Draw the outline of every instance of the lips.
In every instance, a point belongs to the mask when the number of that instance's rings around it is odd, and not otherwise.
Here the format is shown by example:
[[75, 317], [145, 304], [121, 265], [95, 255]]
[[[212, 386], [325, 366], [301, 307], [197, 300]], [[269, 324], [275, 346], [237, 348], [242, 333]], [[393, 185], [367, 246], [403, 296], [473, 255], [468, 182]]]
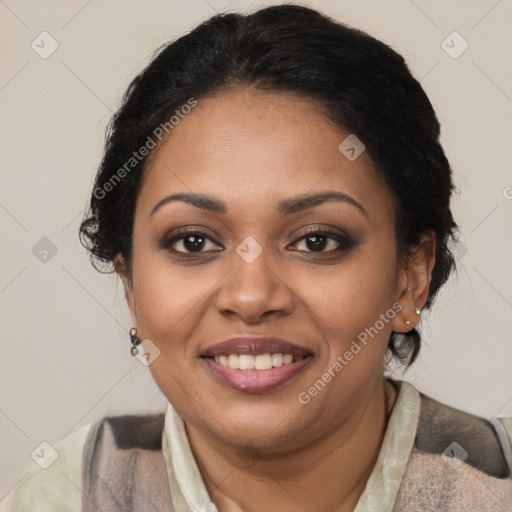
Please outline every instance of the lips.
[[273, 337], [237, 337], [222, 342], [208, 348], [202, 353], [201, 357], [217, 379], [221, 382], [238, 391], [251, 392], [269, 391], [282, 386], [293, 378], [309, 364], [314, 355], [310, 350], [282, 339]]

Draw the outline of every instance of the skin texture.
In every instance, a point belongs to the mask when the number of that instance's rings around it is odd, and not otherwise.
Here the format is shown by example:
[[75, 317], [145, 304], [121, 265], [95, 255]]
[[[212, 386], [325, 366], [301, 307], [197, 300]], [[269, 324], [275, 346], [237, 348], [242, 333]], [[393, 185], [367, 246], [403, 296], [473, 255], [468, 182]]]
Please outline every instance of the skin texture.
[[[382, 362], [391, 331], [406, 332], [419, 323], [414, 307], [425, 304], [434, 260], [434, 234], [426, 233], [411, 260], [403, 267], [396, 250], [394, 198], [378, 174], [367, 151], [351, 162], [337, 148], [350, 133], [328, 121], [318, 103], [287, 94], [241, 89], [198, 100], [198, 104], [150, 155], [136, 206], [131, 270], [119, 254], [115, 266], [123, 280], [128, 305], [140, 339], [150, 339], [162, 352], [149, 368], [158, 386], [185, 421], [190, 442], [211, 497], [220, 511], [301, 510], [353, 510], [375, 463], [396, 394], [390, 383], [384, 380]], [[240, 334], [279, 336], [309, 350], [315, 356], [301, 372], [280, 388], [267, 392], [247, 393], [231, 389], [215, 377], [200, 355], [208, 347]], [[299, 393], [306, 391], [346, 352], [359, 333], [371, 326], [398, 301], [402, 308], [306, 406], [298, 400]], [[283, 217], [275, 206], [281, 200], [322, 191], [339, 191], [361, 203], [367, 213], [348, 203], [334, 200]], [[151, 210], [164, 196], [175, 192], [211, 195], [227, 203], [227, 213], [213, 213], [182, 202], [167, 203], [150, 216]], [[198, 254], [180, 239], [164, 249], [158, 243], [184, 226], [202, 231], [208, 237]], [[344, 230], [354, 243], [341, 245], [333, 238], [320, 251], [301, 237], [312, 229]], [[248, 235], [255, 239], [264, 252], [249, 264], [235, 250]]]

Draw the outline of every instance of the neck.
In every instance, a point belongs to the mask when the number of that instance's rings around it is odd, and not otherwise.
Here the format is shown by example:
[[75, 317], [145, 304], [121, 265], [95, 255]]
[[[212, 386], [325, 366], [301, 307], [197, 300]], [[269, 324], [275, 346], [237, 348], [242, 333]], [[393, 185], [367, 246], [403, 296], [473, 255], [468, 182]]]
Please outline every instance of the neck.
[[383, 379], [377, 383], [375, 391], [369, 394], [367, 402], [358, 410], [357, 416], [338, 426], [307, 445], [290, 451], [271, 454], [249, 449], [240, 450], [224, 444], [187, 425], [188, 437], [211, 499], [220, 512], [246, 512], [266, 510], [307, 510], [311, 512], [330, 510], [338, 512], [353, 511], [372, 471], [377, 459], [396, 396], [394, 387]]

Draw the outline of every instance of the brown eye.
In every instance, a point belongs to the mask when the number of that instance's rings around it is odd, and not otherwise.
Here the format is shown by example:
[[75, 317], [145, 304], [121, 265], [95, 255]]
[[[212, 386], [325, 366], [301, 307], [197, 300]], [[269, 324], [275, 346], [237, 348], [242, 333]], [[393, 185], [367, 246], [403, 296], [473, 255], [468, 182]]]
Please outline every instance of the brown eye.
[[296, 244], [302, 243], [306, 249], [297, 249], [307, 252], [329, 252], [333, 251], [346, 250], [354, 246], [354, 244], [350, 238], [339, 233], [323, 230], [318, 230], [310, 232], [298, 239], [295, 243]]
[[169, 249], [175, 252], [184, 254], [191, 253], [197, 253], [204, 252], [208, 250], [217, 250], [213, 248], [218, 245], [208, 236], [204, 232], [193, 230], [188, 230], [180, 232], [179, 234], [168, 239], [164, 239], [160, 245], [164, 249]]

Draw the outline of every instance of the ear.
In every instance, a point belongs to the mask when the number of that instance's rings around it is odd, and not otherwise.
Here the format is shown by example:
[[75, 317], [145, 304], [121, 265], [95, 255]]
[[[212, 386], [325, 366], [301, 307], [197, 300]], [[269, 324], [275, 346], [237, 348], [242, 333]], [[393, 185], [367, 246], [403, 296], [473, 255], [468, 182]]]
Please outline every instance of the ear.
[[131, 276], [125, 260], [122, 254], [118, 253], [114, 259], [114, 267], [116, 272], [122, 280], [125, 294], [126, 301], [129, 309], [132, 321], [132, 326], [137, 326], [137, 322], [135, 310], [135, 298], [133, 288], [133, 284]]
[[403, 263], [400, 271], [398, 290], [398, 301], [402, 307], [400, 314], [395, 316], [392, 323], [392, 329], [396, 332], [408, 332], [417, 326], [420, 320], [420, 316], [417, 312], [417, 307], [421, 310], [427, 301], [430, 284], [435, 261], [435, 255], [436, 241], [434, 231], [430, 230], [423, 233], [418, 244], [410, 248], [410, 254]]

